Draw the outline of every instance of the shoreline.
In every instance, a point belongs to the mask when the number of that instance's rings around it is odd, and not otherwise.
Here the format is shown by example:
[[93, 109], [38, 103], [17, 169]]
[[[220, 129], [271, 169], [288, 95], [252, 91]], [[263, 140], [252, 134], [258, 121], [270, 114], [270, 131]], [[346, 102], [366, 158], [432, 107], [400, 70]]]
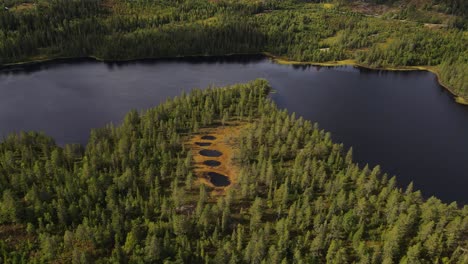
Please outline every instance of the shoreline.
[[319, 62], [303, 62], [290, 60], [286, 58], [278, 56], [265, 52], [261, 54], [263, 54], [271, 59], [276, 63], [286, 65], [311, 65], [328, 67], [347, 66], [354, 66], [366, 69], [373, 70], [396, 71], [427, 71], [433, 73], [436, 77], [438, 84], [446, 90], [454, 97], [454, 101], [459, 104], [468, 106], [468, 99], [462, 97], [458, 95], [446, 84], [442, 82], [439, 72], [431, 66], [412, 66], [390, 67], [374, 67], [367, 65], [358, 63], [358, 62], [352, 59], [348, 59], [339, 61]]
[[231, 53], [220, 55], [187, 55], [160, 57], [151, 57], [128, 59], [114, 59], [110, 60], [101, 58], [96, 56], [68, 57], [53, 57], [28, 61], [24, 61], [0, 65], [0, 71], [18, 66], [32, 66], [47, 63], [52, 63], [56, 61], [61, 61], [85, 59], [91, 59], [100, 62], [106, 62], [110, 63], [115, 62], [134, 62], [142, 60], [174, 59], [192, 58], [244, 56], [262, 55], [271, 60], [275, 63], [283, 65], [307, 65], [328, 67], [349, 66], [353, 66], [371, 70], [400, 71], [427, 71], [435, 74], [438, 84], [450, 93], [453, 97], [455, 102], [462, 105], [468, 106], [468, 98], [465, 98], [458, 95], [446, 84], [442, 82], [439, 72], [431, 66], [411, 66], [389, 67], [372, 67], [372, 66], [359, 63], [353, 59], [348, 59], [337, 61], [318, 62], [304, 61], [295, 61], [282, 56], [278, 56], [268, 52], [261, 52], [259, 53]]

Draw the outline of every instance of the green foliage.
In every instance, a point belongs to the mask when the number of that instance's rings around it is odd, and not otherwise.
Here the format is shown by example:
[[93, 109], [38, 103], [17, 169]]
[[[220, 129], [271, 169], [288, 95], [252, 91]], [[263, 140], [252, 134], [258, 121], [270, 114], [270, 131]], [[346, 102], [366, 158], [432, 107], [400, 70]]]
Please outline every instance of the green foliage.
[[[438, 6], [439, 10], [453, 15], [447, 28], [431, 29], [415, 22], [397, 20], [411, 18], [411, 10], [421, 10], [411, 5], [400, 13], [398, 19], [386, 19], [363, 15], [349, 10], [345, 7], [324, 8], [323, 4], [314, 4], [307, 1], [251, 1], [233, 0], [211, 1], [207, 0], [173, 1], [141, 1], [119, 0], [112, 1], [64, 0], [46, 1], [38, 0], [24, 8], [18, 8], [20, 1], [11, 0], [4, 4], [9, 10], [0, 9], [0, 64], [39, 60], [51, 58], [92, 56], [109, 60], [119, 60], [197, 55], [221, 55], [237, 53], [257, 53], [266, 52], [298, 61], [320, 62], [353, 59], [364, 65], [376, 67], [429, 66], [441, 65], [441, 78], [457, 94], [466, 97], [468, 89], [463, 79], [468, 58], [466, 46], [468, 36], [463, 29], [466, 22], [466, 2], [438, 0], [426, 5], [431, 7]], [[385, 3], [394, 1], [375, 1]]]
[[[466, 74], [468, 71], [468, 56], [466, 55], [456, 59], [449, 60], [443, 62], [440, 66], [440, 73], [441, 71], [440, 77], [442, 82], [448, 86], [454, 88], [454, 92], [464, 98], [468, 98], [468, 74]], [[465, 54], [468, 54], [466, 51]]]
[[[0, 248], [4, 262], [49, 262], [60, 261], [78, 263], [274, 263], [381, 263], [431, 263], [438, 262], [463, 263], [467, 258], [465, 237], [468, 230], [468, 207], [458, 208], [455, 203], [448, 205], [435, 198], [425, 200], [409, 186], [404, 192], [376, 168], [360, 167], [352, 161], [352, 151], [346, 152], [342, 146], [332, 142], [329, 134], [309, 122], [278, 109], [268, 98], [269, 85], [262, 79], [250, 83], [217, 89], [195, 90], [189, 95], [182, 95], [144, 113], [130, 112], [119, 127], [109, 126], [92, 131], [88, 145], [84, 148], [76, 145], [57, 146], [50, 137], [36, 133], [11, 134], [0, 145], [0, 189], [2, 196], [0, 203]], [[193, 168], [192, 155], [184, 145], [185, 137], [192, 133], [195, 124], [220, 125], [227, 112], [230, 121], [253, 119], [252, 123], [239, 138], [239, 153], [235, 161], [242, 171], [238, 183], [230, 187], [224, 196], [211, 196], [211, 189], [205, 185], [195, 186], [193, 180], [187, 180]]]

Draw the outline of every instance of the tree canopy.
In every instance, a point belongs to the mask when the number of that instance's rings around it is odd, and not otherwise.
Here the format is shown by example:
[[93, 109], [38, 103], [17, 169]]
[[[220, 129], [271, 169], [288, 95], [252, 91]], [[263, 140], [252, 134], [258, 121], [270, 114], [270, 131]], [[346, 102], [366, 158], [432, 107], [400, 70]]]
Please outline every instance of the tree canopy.
[[[52, 0], [4, 0], [0, 13], [0, 65], [64, 57], [77, 57], [90, 56], [108, 60], [119, 60], [197, 55], [223, 55], [237, 53], [266, 53], [301, 62], [323, 62], [351, 60], [361, 65], [377, 68], [392, 67], [423, 66], [439, 73], [442, 82], [456, 94], [468, 99], [468, 83], [466, 69], [468, 63], [466, 1], [431, 0], [417, 1], [417, 6], [411, 1], [402, 7], [393, 7], [397, 10], [378, 15], [362, 13], [348, 6], [356, 1], [234, 0], [211, 1], [207, 0], [150, 1], [142, 0]], [[367, 1], [390, 4], [394, 1]], [[327, 5], [315, 2], [328, 2]]]
[[[127, 114], [122, 124], [93, 130], [87, 146], [73, 145], [57, 146], [52, 138], [36, 132], [24, 132], [8, 136], [0, 145], [0, 251], [4, 263], [71, 262], [76, 263], [364, 263], [467, 263], [468, 206], [461, 208], [455, 203], [446, 204], [434, 197], [426, 199], [410, 185], [402, 189], [394, 178], [382, 172], [379, 167], [359, 166], [353, 162], [352, 149], [346, 151], [342, 145], [333, 143], [331, 135], [310, 122], [278, 109], [268, 97], [270, 88], [266, 80], [256, 80], [249, 83], [194, 91], [169, 100], [165, 103], [141, 113], [132, 111]], [[228, 125], [234, 121], [249, 124], [236, 140], [234, 161], [240, 169], [237, 181], [225, 189], [221, 195], [205, 184], [192, 180], [193, 163], [191, 150], [186, 145], [187, 138], [207, 127]]]

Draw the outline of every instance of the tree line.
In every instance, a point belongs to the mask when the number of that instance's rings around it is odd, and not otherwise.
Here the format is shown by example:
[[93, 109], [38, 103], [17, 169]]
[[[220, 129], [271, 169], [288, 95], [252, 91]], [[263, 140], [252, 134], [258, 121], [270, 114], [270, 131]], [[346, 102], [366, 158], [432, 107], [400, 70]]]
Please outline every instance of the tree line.
[[293, 60], [308, 62], [322, 62], [352, 59], [364, 65], [376, 67], [431, 66], [440, 73], [442, 79], [460, 96], [467, 97], [468, 91], [464, 82], [463, 66], [468, 62], [466, 44], [468, 37], [463, 25], [459, 28], [435, 29], [426, 28], [417, 22], [371, 17], [354, 12], [345, 7], [326, 8], [321, 4], [310, 3], [306, 1], [280, 1], [276, 0], [258, 1], [210, 1], [206, 0], [186, 1], [136, 1], [124, 0], [112, 1], [62, 0], [46, 1], [40, 0], [30, 1], [28, 6], [17, 7], [22, 1], [11, 0], [5, 4], [11, 8], [0, 12], [0, 64], [30, 61], [51, 58], [92, 56], [109, 60], [118, 60], [196, 55], [218, 55], [238, 53], [257, 53], [266, 52]]

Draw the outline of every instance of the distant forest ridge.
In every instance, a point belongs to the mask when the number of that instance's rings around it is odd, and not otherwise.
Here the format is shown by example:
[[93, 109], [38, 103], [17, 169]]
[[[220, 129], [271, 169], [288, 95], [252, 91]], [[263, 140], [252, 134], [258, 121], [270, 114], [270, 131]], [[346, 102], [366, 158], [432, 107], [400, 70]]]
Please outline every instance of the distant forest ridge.
[[335, 1], [223, 0], [157, 1], [135, 0], [7, 0], [2, 2], [0, 14], [0, 65], [44, 60], [62, 57], [83, 57], [90, 56], [108, 60], [119, 60], [197, 55], [220, 55], [240, 53], [248, 54], [266, 52], [287, 61], [344, 64], [354, 63], [372, 68], [407, 69], [418, 67], [438, 73], [441, 82], [455, 94], [468, 101], [468, 63], [467, 0], [358, 1]]
[[356, 3], [368, 3], [380, 5], [384, 5], [396, 7], [402, 10], [409, 8], [415, 8], [422, 9], [428, 11], [444, 13], [453, 15], [468, 16], [468, 2], [464, 0], [343, 0], [321, 1], [317, 1], [318, 2], [335, 2], [343, 4]]

